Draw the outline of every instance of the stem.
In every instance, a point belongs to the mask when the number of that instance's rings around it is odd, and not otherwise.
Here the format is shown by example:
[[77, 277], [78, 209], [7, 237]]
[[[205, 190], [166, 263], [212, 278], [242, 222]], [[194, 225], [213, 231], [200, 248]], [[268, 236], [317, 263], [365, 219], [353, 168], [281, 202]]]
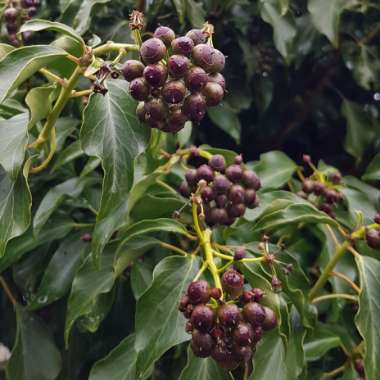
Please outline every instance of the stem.
[[193, 280], [193, 281], [197, 281], [203, 273], [207, 268], [207, 266], [208, 266], [206, 261], [204, 261], [200, 269], [197, 274]]
[[330, 260], [327, 265], [324, 269], [319, 278], [310, 291], [309, 295], [309, 299], [312, 301], [315, 297], [317, 293], [326, 283], [331, 272], [332, 272], [340, 258], [342, 257], [350, 245], [350, 241], [346, 241], [339, 245], [338, 245], [334, 254], [330, 259]]
[[265, 255], [264, 257], [252, 258], [244, 258], [240, 260], [240, 262], [247, 263], [258, 262], [267, 260], [266, 259]]
[[231, 258], [230, 261], [229, 261], [223, 266], [219, 268], [218, 267], [218, 272], [221, 273], [225, 271], [231, 264], [232, 266], [233, 261]]
[[34, 174], [38, 173], [45, 169], [48, 165], [52, 159], [56, 150], [57, 145], [56, 142], [56, 132], [54, 127], [51, 131], [50, 140], [50, 149], [48, 155], [43, 162], [39, 165], [35, 167], [31, 167], [29, 170], [29, 173]]
[[92, 94], [93, 92], [93, 90], [91, 89], [86, 89], [88, 90], [77, 91], [73, 91], [71, 92], [71, 96], [72, 98], [77, 97], [88, 96]]
[[116, 43], [110, 41], [105, 44], [93, 49], [93, 54], [96, 55], [102, 55], [106, 54], [110, 52], [114, 52], [114, 51], [118, 52], [122, 49], [126, 50], [127, 51], [139, 51], [139, 46], [134, 44]]
[[38, 71], [43, 75], [49, 80], [59, 83], [60, 85], [64, 87], [66, 86], [66, 80], [60, 77], [48, 70], [44, 68], [41, 69]]
[[165, 242], [161, 242], [160, 245], [162, 247], [176, 252], [187, 257], [188, 253], [180, 248]]
[[16, 298], [14, 297], [3, 276], [0, 276], [0, 283], [3, 288], [5, 293], [12, 304], [14, 306], [18, 305], [17, 304]]
[[354, 302], [358, 302], [358, 301], [357, 297], [349, 294], [341, 293], [335, 293], [333, 294], [329, 294], [317, 297], [315, 297], [312, 301], [313, 304], [315, 304], [325, 300], [334, 299], [345, 299], [350, 300]]
[[342, 273], [333, 271], [333, 272], [330, 273], [331, 276], [333, 276], [337, 277], [341, 279], [350, 285], [350, 287], [354, 290], [359, 294], [361, 291], [359, 287], [347, 276]]
[[234, 259], [233, 258], [232, 256], [225, 255], [214, 250], [213, 249], [213, 254], [218, 257], [222, 258], [222, 259], [230, 261]]
[[332, 378], [341, 373], [344, 372], [348, 365], [348, 362], [346, 362], [346, 363], [339, 367], [327, 373], [323, 374], [322, 379], [331, 378]]

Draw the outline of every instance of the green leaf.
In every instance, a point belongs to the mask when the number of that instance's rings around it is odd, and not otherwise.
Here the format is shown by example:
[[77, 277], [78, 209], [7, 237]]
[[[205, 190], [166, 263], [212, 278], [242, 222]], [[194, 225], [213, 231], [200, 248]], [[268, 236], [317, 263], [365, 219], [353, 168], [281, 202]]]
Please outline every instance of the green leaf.
[[227, 103], [223, 103], [215, 107], [208, 108], [208, 115], [213, 123], [223, 130], [230, 136], [239, 144], [240, 138], [240, 132], [241, 128], [240, 121], [237, 115]]
[[76, 141], [75, 141], [69, 145], [61, 152], [59, 154], [51, 169], [51, 173], [55, 172], [56, 171], [63, 166], [83, 155], [83, 151], [79, 140], [78, 140]]
[[203, 7], [203, 6], [202, 2], [197, 2], [193, 0], [186, 0], [186, 13], [189, 20], [192, 26], [196, 28], [201, 28], [205, 22], [206, 12]]
[[133, 183], [133, 171], [134, 159], [145, 149], [149, 139], [149, 130], [138, 121], [135, 113], [136, 103], [129, 94], [127, 82], [122, 80], [107, 81], [108, 93], [104, 96], [97, 94], [92, 95], [85, 110], [83, 123], [80, 136], [82, 147], [86, 154], [90, 156], [95, 156], [101, 159], [104, 172], [101, 203], [97, 218], [97, 223], [94, 231], [92, 244], [94, 257], [98, 260], [105, 245], [116, 228], [120, 226], [126, 212], [127, 195]]
[[178, 303], [180, 298], [184, 293], [188, 285], [193, 279], [198, 271], [199, 264], [199, 260], [196, 256], [184, 257], [171, 256], [164, 259], [158, 264], [153, 273], [153, 281], [150, 287], [137, 302], [137, 307], [135, 320], [136, 328], [136, 342], [135, 346], [138, 353], [137, 369], [138, 371], [138, 379], [143, 379], [147, 373], [152, 364], [164, 354], [168, 349], [190, 339], [190, 335], [185, 332], [185, 319], [182, 314], [178, 312]]
[[4, 257], [8, 241], [23, 234], [27, 229], [30, 223], [31, 215], [31, 197], [25, 173], [20, 172], [15, 179], [10, 178], [8, 174], [3, 171], [0, 166], [0, 252], [1, 264], [3, 264]]
[[370, 164], [368, 166], [362, 178], [363, 180], [368, 181], [379, 181], [380, 179], [380, 153], [378, 153], [372, 160]]
[[308, 0], [308, 9], [312, 17], [312, 21], [317, 30], [322, 34], [325, 35], [334, 46], [335, 47], [339, 47], [339, 32], [340, 18], [345, 6], [345, 0]]
[[21, 85], [24, 81], [30, 77], [40, 69], [52, 63], [61, 59], [67, 55], [65, 51], [56, 47], [44, 45], [35, 45], [33, 46], [23, 47], [13, 50], [0, 61], [0, 102], [1, 104], [11, 91]]
[[29, 124], [28, 129], [30, 129], [38, 122], [46, 118], [48, 114], [52, 111], [53, 103], [58, 95], [56, 91], [57, 87], [54, 85], [49, 86], [41, 87], [36, 87], [30, 90], [26, 96], [25, 101], [28, 106], [30, 110], [30, 120]]
[[286, 368], [284, 363], [285, 361], [285, 349], [281, 338], [276, 329], [272, 331], [264, 334], [261, 344], [258, 345], [257, 350], [254, 356], [254, 361], [253, 372], [249, 379], [250, 380], [266, 380], [270, 379], [281, 380], [287, 380]]
[[37, 236], [33, 232], [33, 228], [31, 227], [23, 234], [10, 241], [5, 252], [4, 256], [0, 261], [0, 273], [15, 263], [24, 255], [31, 252], [34, 249], [46, 243], [62, 239], [74, 228], [74, 222], [70, 219], [64, 218], [57, 218], [50, 221]]
[[[71, 330], [76, 320], [81, 317], [91, 314], [93, 309], [96, 308], [98, 302], [102, 302], [101, 296], [110, 292], [113, 287], [116, 277], [112, 268], [113, 252], [111, 251], [105, 253], [102, 257], [101, 269], [97, 271], [90, 257], [88, 257], [79, 270], [74, 279], [68, 303], [65, 323], [64, 336], [66, 347], [68, 346], [69, 339]], [[93, 316], [92, 317], [100, 320], [103, 316]]]
[[29, 119], [27, 113], [23, 113], [6, 120], [0, 120], [0, 164], [9, 175], [11, 179], [16, 179], [24, 161], [26, 146], [28, 142], [28, 138], [27, 127]]
[[3, 43], [0, 43], [0, 59], [1, 59], [11, 51], [15, 49], [15, 47], [11, 45]]
[[32, 310], [44, 307], [62, 297], [69, 289], [74, 278], [76, 272], [83, 259], [88, 247], [88, 243], [82, 241], [79, 234], [74, 234], [64, 239], [52, 257], [47, 267], [44, 272], [41, 282], [32, 302], [28, 305], [28, 309]]
[[97, 362], [95, 364], [90, 373], [89, 380], [136, 380], [136, 366], [137, 354], [134, 347], [135, 339], [135, 335], [131, 335], [126, 338], [104, 358]]
[[185, 15], [186, 9], [186, 0], [172, 0], [173, 3], [175, 7], [179, 20], [180, 24], [183, 24], [184, 22]]
[[376, 132], [379, 128], [378, 122], [361, 106], [344, 98], [342, 105], [342, 113], [345, 117], [347, 121], [347, 132], [344, 144], [346, 151], [350, 154], [355, 157], [358, 162], [360, 161], [365, 151], [373, 142]]
[[84, 49], [85, 43], [81, 36], [77, 32], [67, 25], [57, 22], [46, 20], [38, 19], [34, 19], [28, 21], [21, 26], [19, 33], [27, 32], [28, 31], [32, 32], [36, 32], [44, 30], [52, 30], [62, 34], [68, 36], [76, 41], [81, 44]]
[[278, 188], [284, 185], [289, 181], [296, 170], [297, 166], [295, 162], [282, 152], [277, 151], [273, 151], [260, 155], [260, 161], [256, 162], [252, 165], [253, 170], [255, 170], [261, 181], [263, 188]]
[[359, 310], [355, 319], [355, 323], [364, 341], [364, 352], [365, 374], [367, 380], [376, 380], [380, 371], [380, 363], [378, 359], [380, 355], [380, 304], [379, 300], [380, 288], [380, 262], [372, 257], [362, 256], [355, 256], [356, 263], [359, 271], [360, 283], [362, 290], [359, 297]]
[[61, 204], [65, 199], [65, 197], [70, 197], [74, 198], [78, 197], [89, 184], [90, 184], [97, 180], [93, 178], [81, 177], [77, 177], [68, 180], [50, 189], [43, 198], [34, 216], [33, 225], [35, 233], [38, 234], [46, 223], [50, 217], [54, 212]]
[[60, 371], [61, 367], [61, 359], [60, 354], [42, 321], [35, 315], [18, 306], [16, 310], [17, 328], [15, 345], [13, 349], [12, 354], [6, 369], [7, 380], [54, 380]]
[[297, 33], [294, 21], [291, 15], [282, 15], [282, 9], [281, 12], [276, 4], [277, 0], [270, 0], [262, 3], [260, 13], [263, 20], [268, 23], [272, 25], [273, 29], [273, 38], [276, 48], [281, 54], [287, 62], [290, 62], [290, 56], [291, 54], [293, 41]]
[[290, 0], [279, 0], [279, 3], [281, 12], [281, 16], [283, 16], [288, 12], [289, 8], [289, 6]]
[[146, 263], [146, 261], [136, 261], [132, 267], [131, 274], [131, 285], [135, 299], [138, 300], [141, 296], [151, 284], [152, 280], [152, 270], [151, 266]]
[[231, 380], [233, 379], [232, 375], [220, 368], [216, 361], [210, 357], [206, 358], [199, 358], [194, 355], [189, 346], [188, 352], [188, 356], [187, 363], [185, 367], [182, 371], [180, 376], [178, 380]]

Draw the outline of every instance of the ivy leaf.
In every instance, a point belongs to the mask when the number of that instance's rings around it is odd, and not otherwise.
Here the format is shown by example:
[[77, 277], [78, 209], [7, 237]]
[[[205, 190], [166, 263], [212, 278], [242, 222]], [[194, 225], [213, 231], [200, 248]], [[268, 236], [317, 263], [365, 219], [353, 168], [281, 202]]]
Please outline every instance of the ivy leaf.
[[0, 164], [9, 175], [12, 180], [16, 179], [24, 161], [26, 147], [28, 140], [27, 127], [29, 119], [27, 113], [22, 113], [9, 119], [0, 121]]
[[360, 283], [362, 290], [359, 297], [359, 310], [355, 318], [355, 323], [364, 341], [364, 358], [366, 379], [371, 380], [376, 380], [380, 371], [380, 363], [378, 359], [380, 355], [380, 304], [379, 300], [380, 288], [380, 262], [372, 257], [362, 256], [355, 256], [356, 263], [359, 271]]
[[126, 338], [104, 358], [97, 362], [95, 364], [90, 373], [89, 380], [102, 380], [106, 379], [111, 380], [136, 380], [136, 366], [137, 354], [134, 347], [135, 339], [135, 335], [131, 335]]
[[249, 379], [250, 380], [266, 380], [271, 379], [282, 380], [286, 380], [287, 376], [285, 364], [285, 348], [282, 340], [277, 330], [274, 330], [265, 334], [260, 345], [258, 345], [257, 350], [254, 356], [254, 363], [253, 372]]
[[62, 49], [48, 45], [35, 45], [33, 46], [23, 47], [13, 50], [0, 61], [0, 103], [16, 88], [40, 69], [66, 56], [67, 52]]
[[278, 151], [273, 151], [260, 155], [260, 161], [253, 163], [252, 168], [258, 175], [264, 188], [278, 188], [282, 186], [289, 181], [296, 170], [297, 166], [295, 162], [282, 152]]
[[3, 43], [0, 43], [0, 59], [1, 59], [11, 51], [15, 49], [15, 47], [11, 45]]
[[94, 257], [98, 263], [102, 250], [116, 228], [120, 226], [126, 213], [127, 203], [127, 195], [133, 183], [133, 170], [134, 160], [147, 146], [149, 139], [149, 130], [141, 125], [135, 114], [136, 102], [129, 94], [127, 82], [122, 80], [114, 80], [106, 83], [109, 92], [104, 96], [94, 93], [90, 98], [89, 103], [84, 112], [84, 118], [80, 134], [81, 143], [85, 153], [90, 156], [95, 156], [101, 159], [104, 173], [101, 202], [93, 237], [92, 245]]
[[240, 132], [241, 128], [240, 121], [237, 115], [227, 103], [223, 103], [215, 107], [210, 107], [207, 112], [212, 122], [224, 131], [236, 141], [238, 144], [240, 140]]
[[12, 380], [54, 380], [58, 375], [61, 368], [61, 359], [60, 354], [46, 328], [40, 319], [35, 315], [17, 305], [16, 310], [17, 329], [15, 345], [10, 359], [7, 366], [6, 371], [7, 379]]
[[344, 143], [345, 149], [348, 153], [355, 157], [358, 163], [360, 161], [365, 151], [373, 142], [376, 132], [379, 128], [378, 124], [370, 114], [362, 107], [355, 103], [345, 99], [342, 104], [342, 113], [345, 117], [347, 121], [347, 132]]
[[79, 196], [88, 185], [97, 181], [97, 180], [93, 178], [83, 177], [77, 177], [68, 180], [50, 189], [42, 199], [34, 216], [33, 225], [35, 233], [38, 234], [55, 210], [59, 207], [66, 197], [71, 197], [75, 198]]
[[293, 41], [297, 34], [295, 24], [293, 18], [289, 15], [282, 15], [283, 10], [280, 11], [276, 3], [276, 0], [270, 0], [262, 3], [260, 13], [263, 20], [268, 23], [272, 25], [273, 29], [273, 37], [276, 48], [284, 58], [286, 62], [290, 62], [290, 58], [292, 47]]
[[339, 32], [340, 18], [345, 6], [345, 0], [308, 0], [308, 9], [312, 17], [312, 21], [317, 30], [322, 34], [324, 34], [335, 47], [339, 47]]
[[138, 379], [144, 379], [151, 365], [165, 353], [170, 348], [190, 339], [190, 335], [185, 332], [185, 319], [182, 314], [178, 312], [178, 303], [180, 298], [184, 293], [188, 285], [196, 275], [199, 265], [199, 260], [196, 256], [185, 257], [171, 256], [162, 260], [155, 269], [153, 275], [153, 281], [150, 287], [137, 302], [137, 307], [135, 319], [136, 329], [136, 342], [135, 346], [138, 353], [137, 369]]
[[132, 267], [131, 274], [131, 285], [135, 299], [138, 300], [146, 290], [151, 285], [152, 279], [152, 270], [151, 266], [147, 264], [145, 260], [143, 262], [139, 261], [135, 262]]
[[22, 25], [19, 31], [19, 34], [26, 32], [36, 32], [46, 30], [52, 30], [67, 36], [73, 39], [79, 43], [84, 50], [85, 43], [81, 36], [77, 32], [67, 25], [57, 22], [46, 20], [38, 19], [34, 19], [28, 21]]
[[233, 376], [219, 367], [215, 360], [210, 357], [206, 358], [199, 358], [194, 355], [189, 346], [188, 352], [188, 356], [187, 363], [185, 367], [182, 371], [179, 380], [233, 380]]
[[82, 241], [79, 234], [74, 234], [64, 239], [52, 257], [47, 267], [44, 272], [41, 282], [32, 302], [27, 306], [30, 311], [45, 306], [61, 298], [69, 289], [74, 278], [76, 272], [88, 248], [88, 243]]
[[198, 28], [202, 27], [205, 21], [206, 13], [206, 11], [204, 10], [202, 2], [197, 2], [193, 0], [186, 0], [186, 13], [188, 18], [190, 22], [193, 27]]
[[[92, 314], [92, 310], [96, 308], [98, 303], [103, 301], [100, 297], [110, 292], [113, 287], [116, 277], [112, 268], [113, 252], [111, 251], [105, 253], [102, 257], [101, 269], [97, 271], [90, 257], [85, 261], [74, 278], [67, 308], [64, 335], [66, 347], [68, 346], [69, 338], [71, 330], [76, 320], [81, 317]], [[99, 322], [103, 316], [91, 316]]]
[[363, 180], [368, 181], [379, 181], [380, 179], [380, 153], [378, 153], [372, 160], [370, 164], [368, 166], [362, 178]]
[[186, 0], [173, 0], [173, 3], [175, 7], [179, 20], [179, 21], [182, 25], [184, 22], [185, 15], [186, 9]]
[[79, 157], [83, 155], [83, 151], [79, 140], [77, 140], [69, 145], [58, 155], [57, 159], [54, 163], [52, 167], [50, 172], [53, 173], [57, 171], [58, 169]]

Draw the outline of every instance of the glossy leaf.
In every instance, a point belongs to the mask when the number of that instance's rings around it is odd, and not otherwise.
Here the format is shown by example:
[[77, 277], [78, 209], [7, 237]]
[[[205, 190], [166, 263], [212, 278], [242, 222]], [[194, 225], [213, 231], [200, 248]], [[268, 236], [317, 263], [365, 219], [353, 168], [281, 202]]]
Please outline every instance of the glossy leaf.
[[8, 380], [51, 380], [55, 379], [60, 371], [61, 365], [61, 359], [60, 354], [51, 336], [41, 320], [35, 315], [25, 310], [18, 306], [16, 309], [17, 329], [15, 345], [13, 349], [11, 358], [7, 366], [6, 373]]
[[376, 155], [368, 166], [362, 178], [363, 180], [368, 181], [376, 181], [380, 180], [380, 153]]
[[63, 50], [56, 47], [45, 45], [35, 45], [33, 46], [22, 47], [12, 51], [3, 58], [0, 62], [0, 103], [10, 94], [10, 92], [16, 88], [40, 69], [66, 56], [68, 54]]
[[34, 19], [28, 21], [21, 26], [19, 33], [27, 32], [36, 32], [46, 30], [52, 30], [67, 36], [75, 40], [79, 43], [84, 47], [85, 43], [81, 36], [74, 30], [70, 27], [64, 24], [58, 22], [54, 22], [47, 20], [38, 19]]
[[126, 338], [105, 357], [96, 363], [91, 371], [89, 380], [102, 380], [106, 379], [111, 380], [136, 380], [136, 364], [137, 354], [134, 347], [135, 339], [135, 335], [131, 335]]
[[380, 262], [373, 258], [364, 256], [355, 257], [359, 272], [361, 291], [359, 299], [359, 309], [355, 321], [357, 327], [364, 340], [364, 358], [366, 379], [371, 380], [376, 380], [380, 371], [380, 363], [378, 359], [380, 352], [380, 304], [379, 300], [380, 288]]
[[132, 267], [131, 274], [131, 286], [136, 300], [138, 300], [141, 296], [151, 284], [152, 280], [152, 268], [144, 261], [136, 261]]
[[273, 151], [261, 155], [260, 160], [252, 165], [253, 170], [255, 170], [261, 181], [263, 188], [278, 188], [284, 185], [289, 181], [296, 170], [297, 166], [294, 161], [290, 159], [287, 155], [282, 152], [277, 151]]
[[95, 156], [101, 159], [104, 175], [101, 203], [97, 218], [97, 223], [93, 236], [93, 254], [97, 261], [105, 245], [116, 228], [120, 226], [126, 210], [127, 195], [133, 183], [133, 162], [137, 155], [144, 150], [149, 138], [149, 131], [138, 122], [135, 112], [136, 103], [128, 93], [128, 86], [126, 81], [117, 80], [107, 82], [108, 93], [104, 96], [97, 94], [92, 95], [84, 113], [84, 118], [80, 137], [84, 152], [90, 156]]
[[228, 372], [224, 370], [219, 367], [215, 360], [210, 357], [206, 358], [199, 358], [194, 355], [189, 346], [188, 352], [188, 356], [187, 363], [180, 376], [178, 380], [231, 380], [233, 379], [232, 375]]
[[191, 338], [185, 331], [185, 319], [182, 314], [178, 312], [178, 303], [180, 298], [184, 293], [188, 285], [192, 280], [196, 274], [199, 266], [199, 262], [198, 258], [193, 256], [187, 257], [172, 256], [164, 259], [158, 264], [153, 273], [153, 281], [150, 287], [138, 301], [135, 320], [136, 326], [136, 342], [135, 346], [138, 353], [137, 370], [139, 379], [144, 377], [153, 363], [158, 359], [170, 348]]

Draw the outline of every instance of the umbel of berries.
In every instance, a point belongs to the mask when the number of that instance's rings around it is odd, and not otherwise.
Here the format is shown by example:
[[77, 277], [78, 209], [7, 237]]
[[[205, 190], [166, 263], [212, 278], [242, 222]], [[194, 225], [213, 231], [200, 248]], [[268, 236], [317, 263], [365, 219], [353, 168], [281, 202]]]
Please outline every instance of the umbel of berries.
[[228, 166], [223, 155], [216, 154], [209, 159], [207, 164], [203, 164], [195, 169], [189, 169], [185, 174], [185, 180], [181, 185], [179, 190], [183, 196], [187, 197], [199, 190], [202, 200], [206, 223], [210, 226], [219, 225], [231, 225], [238, 218], [243, 216], [247, 208], [255, 208], [258, 204], [258, 199], [256, 192], [261, 186], [260, 180], [255, 172], [245, 167], [243, 163], [240, 155], [236, 156], [232, 164]]
[[[140, 102], [137, 112], [139, 119], [153, 128], [157, 128], [165, 132], [175, 133], [182, 129], [187, 120], [197, 124], [204, 118], [208, 107], [216, 106], [223, 100], [225, 91], [225, 80], [221, 73], [225, 64], [225, 57], [221, 52], [207, 43], [207, 33], [199, 29], [190, 30], [185, 36], [176, 37], [173, 30], [164, 26], [159, 26], [155, 31], [152, 37], [143, 42], [140, 49], [141, 61], [132, 60], [126, 61], [122, 68], [125, 79], [130, 82], [130, 95]], [[159, 109], [150, 105], [160, 103]]]
[[[261, 289], [255, 288], [237, 296], [236, 289], [243, 289], [244, 277], [236, 271], [237, 278], [231, 279], [231, 274], [229, 269], [227, 278], [223, 278], [226, 295], [237, 300], [233, 302], [226, 303], [220, 299], [221, 294], [220, 289], [210, 287], [208, 283], [203, 280], [192, 282], [189, 286], [187, 292], [180, 301], [179, 309], [188, 320], [186, 330], [191, 336], [191, 349], [196, 356], [203, 358], [211, 356], [218, 364], [222, 368], [226, 370], [232, 370], [250, 361], [255, 351], [257, 343], [261, 340], [264, 332], [273, 328], [277, 325], [277, 318], [273, 310], [260, 304], [263, 293]], [[217, 300], [217, 305], [209, 303], [211, 297]]]

